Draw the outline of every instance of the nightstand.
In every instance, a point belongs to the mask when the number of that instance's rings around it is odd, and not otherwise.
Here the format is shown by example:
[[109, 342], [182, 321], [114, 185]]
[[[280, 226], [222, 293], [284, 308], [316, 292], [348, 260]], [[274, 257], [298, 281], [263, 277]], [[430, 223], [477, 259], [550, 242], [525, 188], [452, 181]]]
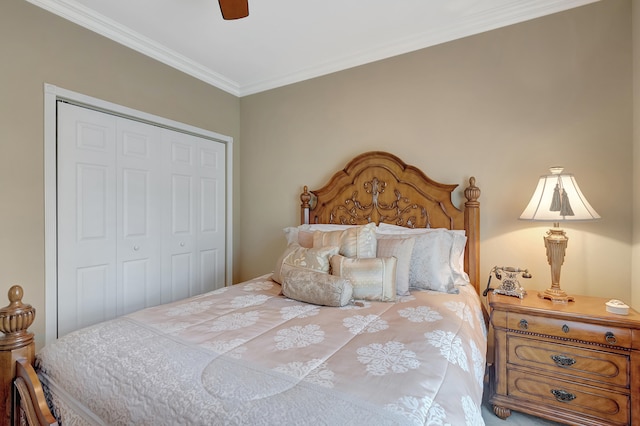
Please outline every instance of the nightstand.
[[605, 304], [609, 299], [575, 295], [575, 301], [561, 304], [539, 298], [536, 291], [531, 291], [523, 299], [490, 293], [488, 299], [493, 334], [494, 358], [490, 371], [491, 389], [490, 402], [496, 415], [504, 420], [514, 410], [561, 422], [577, 425], [640, 425], [640, 313], [630, 309], [629, 315], [617, 315], [606, 312]]

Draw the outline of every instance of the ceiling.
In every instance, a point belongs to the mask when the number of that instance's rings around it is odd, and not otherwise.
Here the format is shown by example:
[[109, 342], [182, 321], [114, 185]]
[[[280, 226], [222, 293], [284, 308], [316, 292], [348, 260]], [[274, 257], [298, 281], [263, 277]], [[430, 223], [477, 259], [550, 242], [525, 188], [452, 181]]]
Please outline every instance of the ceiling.
[[171, 66], [236, 96], [245, 96], [475, 34], [591, 3], [598, 0], [270, 0], [249, 0], [249, 17], [228, 22], [222, 19], [217, 0], [26, 0], [31, 3]]

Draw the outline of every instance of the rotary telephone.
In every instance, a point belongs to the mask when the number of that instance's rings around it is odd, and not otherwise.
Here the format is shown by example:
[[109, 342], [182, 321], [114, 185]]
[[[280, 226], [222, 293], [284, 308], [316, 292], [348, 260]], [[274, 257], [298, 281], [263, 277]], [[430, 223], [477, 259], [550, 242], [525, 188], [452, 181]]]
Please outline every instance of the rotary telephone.
[[504, 266], [494, 266], [490, 273], [487, 287], [483, 293], [485, 297], [492, 288], [490, 286], [492, 277], [494, 276], [501, 281], [500, 285], [494, 289], [494, 293], [522, 298], [526, 295], [526, 291], [520, 284], [518, 280], [519, 275], [523, 278], [527, 279], [532, 277], [528, 270], [516, 267]]

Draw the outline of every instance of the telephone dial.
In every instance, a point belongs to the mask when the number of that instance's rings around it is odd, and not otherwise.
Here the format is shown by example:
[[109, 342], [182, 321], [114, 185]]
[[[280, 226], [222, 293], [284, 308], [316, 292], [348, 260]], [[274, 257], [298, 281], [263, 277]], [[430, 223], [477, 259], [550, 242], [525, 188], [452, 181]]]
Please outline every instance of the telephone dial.
[[[506, 266], [494, 266], [490, 273], [487, 287], [483, 293], [483, 297], [488, 294], [489, 290], [493, 290], [496, 294], [500, 294], [522, 298], [526, 295], [526, 291], [520, 284], [517, 277], [521, 277], [527, 279], [532, 277], [528, 270], [523, 268]], [[493, 275], [500, 281], [500, 285], [497, 288], [493, 289], [490, 286]]]

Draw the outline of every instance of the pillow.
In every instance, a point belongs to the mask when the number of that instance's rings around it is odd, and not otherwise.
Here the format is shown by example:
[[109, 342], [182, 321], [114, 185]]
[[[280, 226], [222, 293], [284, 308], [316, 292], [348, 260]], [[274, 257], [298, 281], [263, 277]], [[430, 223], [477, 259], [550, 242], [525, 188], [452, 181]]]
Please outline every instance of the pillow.
[[458, 233], [454, 233], [454, 240], [452, 249], [451, 264], [453, 271], [455, 285], [465, 285], [471, 282], [468, 275], [464, 269], [464, 257], [467, 238], [465, 234], [457, 232]]
[[313, 247], [332, 246], [340, 246], [339, 254], [346, 257], [369, 258], [376, 258], [376, 253], [377, 241], [375, 232], [376, 228], [375, 222], [350, 228], [344, 230], [328, 231], [320, 231], [316, 230], [313, 235]]
[[413, 235], [426, 233], [431, 232], [443, 231], [450, 232], [456, 234], [460, 234], [465, 235], [465, 230], [450, 230], [446, 228], [411, 228], [385, 223], [380, 223], [376, 229], [376, 233], [386, 235], [409, 234]]
[[312, 248], [313, 246], [313, 239], [314, 231], [306, 230], [299, 230], [298, 233], [298, 244], [303, 247]]
[[305, 248], [301, 247], [297, 244], [291, 244], [285, 250], [278, 260], [272, 278], [273, 280], [281, 284], [283, 275], [288, 271], [295, 268], [309, 269], [329, 274], [330, 266], [330, 257], [338, 253], [339, 247]]
[[391, 235], [379, 235], [377, 245], [377, 257], [383, 258], [386, 257], [394, 257], [397, 259], [396, 276], [396, 290], [398, 296], [404, 296], [409, 295], [409, 278], [412, 252], [414, 248], [415, 238], [401, 238]]
[[328, 231], [343, 230], [357, 226], [357, 225], [326, 224], [325, 224], [305, 224], [295, 227], [285, 227], [283, 230], [288, 245], [293, 243], [297, 243], [304, 247], [312, 247], [313, 232], [317, 230], [322, 231]]
[[335, 255], [330, 258], [331, 270], [333, 275], [344, 277], [350, 282], [353, 288], [353, 298], [366, 300], [390, 302], [396, 300], [396, 269], [397, 261], [395, 257], [383, 258], [349, 258], [339, 255]]
[[445, 230], [438, 230], [415, 236], [415, 242], [412, 254], [409, 278], [410, 287], [449, 293], [458, 293], [458, 289], [454, 286], [458, 283], [462, 285], [469, 281], [462, 281], [459, 271], [460, 247], [464, 252], [464, 242], [467, 238]]
[[446, 237], [447, 239], [451, 238], [452, 247], [450, 260], [454, 283], [456, 285], [465, 285], [469, 283], [469, 278], [464, 269], [464, 254], [467, 238], [464, 230], [450, 230], [443, 228], [407, 228], [390, 224], [380, 223], [377, 230], [377, 238], [394, 236], [398, 237], [405, 236], [403, 237], [423, 235], [431, 233], [442, 233], [451, 234], [453, 237]]
[[328, 274], [308, 269], [303, 269], [299, 268], [288, 271], [284, 274], [282, 285], [282, 292], [286, 297], [308, 303], [327, 306], [344, 306], [350, 303], [353, 293], [353, 289], [349, 281], [341, 277]]

